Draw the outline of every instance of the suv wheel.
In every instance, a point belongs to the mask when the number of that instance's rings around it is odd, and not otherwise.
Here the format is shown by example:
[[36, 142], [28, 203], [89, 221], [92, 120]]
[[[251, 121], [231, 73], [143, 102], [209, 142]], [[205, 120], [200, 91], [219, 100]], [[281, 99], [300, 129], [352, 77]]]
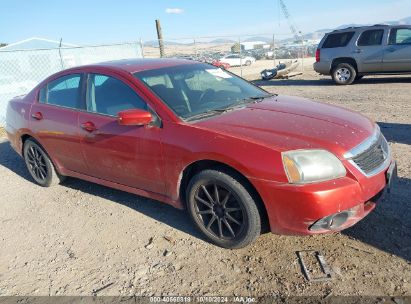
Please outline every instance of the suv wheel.
[[193, 221], [198, 228], [210, 241], [219, 246], [232, 249], [244, 247], [251, 243], [260, 235], [261, 229], [261, 220], [259, 211], [256, 203], [244, 185], [233, 175], [217, 170], [204, 170], [194, 176], [191, 180], [188, 186], [186, 199], [188, 212]]
[[357, 73], [355, 69], [351, 64], [347, 63], [341, 63], [336, 66], [332, 71], [332, 78], [336, 84], [341, 85], [348, 85], [353, 83], [356, 78]]

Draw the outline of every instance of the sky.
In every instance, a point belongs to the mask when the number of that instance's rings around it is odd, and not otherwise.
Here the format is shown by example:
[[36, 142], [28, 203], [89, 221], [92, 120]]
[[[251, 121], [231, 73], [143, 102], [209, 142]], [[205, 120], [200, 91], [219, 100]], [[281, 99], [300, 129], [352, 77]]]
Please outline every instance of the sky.
[[[66, 43], [87, 44], [114, 43], [139, 40], [148, 41], [156, 38], [155, 19], [160, 19], [165, 40], [187, 37], [224, 36], [253, 35], [274, 33], [280, 37], [290, 32], [287, 22], [276, 0], [145, 0], [72, 0], [68, 1], [40, 0], [33, 1], [27, 0], [0, 0], [0, 42], [11, 43], [35, 36], [56, 40], [63, 39]], [[411, 16], [411, 0], [346, 0], [342, 1], [328, 0], [284, 0], [295, 24], [302, 33], [308, 33], [318, 29], [331, 28], [350, 23], [377, 23], [385, 21], [396, 20]]]

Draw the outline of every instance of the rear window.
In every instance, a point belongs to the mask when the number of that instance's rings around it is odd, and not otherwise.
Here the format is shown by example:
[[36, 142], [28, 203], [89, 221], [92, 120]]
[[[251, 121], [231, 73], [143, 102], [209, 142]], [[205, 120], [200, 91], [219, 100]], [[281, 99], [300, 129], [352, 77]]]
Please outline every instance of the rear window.
[[341, 33], [329, 34], [325, 40], [323, 44], [322, 48], [328, 48], [345, 47], [349, 42], [353, 36], [355, 32], [343, 32], [345, 33]]
[[39, 98], [39, 102], [42, 103], [72, 108], [82, 109], [80, 94], [81, 74], [71, 74], [69, 75], [63, 76], [55, 80], [50, 82], [40, 90]]

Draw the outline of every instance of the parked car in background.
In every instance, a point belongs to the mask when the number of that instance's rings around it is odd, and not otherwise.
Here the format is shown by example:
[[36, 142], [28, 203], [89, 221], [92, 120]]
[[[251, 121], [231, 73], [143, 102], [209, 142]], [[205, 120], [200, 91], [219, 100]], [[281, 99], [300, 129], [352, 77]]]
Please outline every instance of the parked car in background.
[[219, 59], [220, 62], [229, 64], [231, 66], [237, 66], [244, 65], [248, 66], [255, 62], [256, 60], [254, 57], [241, 55], [239, 54], [229, 54]]
[[223, 62], [222, 62], [219, 60], [215, 60], [210, 63], [214, 66], [224, 69], [228, 69], [230, 68], [230, 64]]
[[55, 185], [70, 176], [155, 199], [181, 209], [186, 208], [195, 225], [212, 242], [225, 248], [238, 248], [251, 244], [266, 228], [277, 234], [308, 235], [338, 231], [352, 226], [373, 210], [395, 174], [396, 167], [388, 143], [375, 123], [360, 114], [337, 107], [300, 98], [273, 95], [234, 75], [211, 65], [189, 60], [167, 59], [140, 59], [115, 61], [73, 68], [54, 74], [42, 82], [26, 95], [10, 100], [7, 110], [6, 129], [11, 145], [22, 157], [34, 181], [44, 187]]
[[313, 68], [319, 73], [325, 75], [330, 75], [336, 84], [344, 85], [350, 84], [366, 75], [375, 74], [396, 74], [411, 73], [411, 25], [394, 26], [386, 25], [373, 25], [375, 26], [353, 27], [334, 31], [325, 35], [321, 41], [316, 52], [316, 61]]

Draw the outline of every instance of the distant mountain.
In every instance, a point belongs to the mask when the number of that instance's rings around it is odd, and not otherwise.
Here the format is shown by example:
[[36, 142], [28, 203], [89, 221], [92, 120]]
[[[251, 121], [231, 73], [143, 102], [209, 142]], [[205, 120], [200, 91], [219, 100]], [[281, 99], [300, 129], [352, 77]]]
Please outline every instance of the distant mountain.
[[[321, 39], [324, 35], [325, 34], [334, 30], [337, 30], [352, 27], [367, 26], [372, 25], [374, 24], [362, 24], [352, 23], [350, 24], [344, 24], [337, 27], [333, 29], [327, 28], [329, 29], [321, 29], [311, 33], [304, 34], [303, 37], [304, 39], [313, 40], [317, 40]], [[410, 24], [411, 24], [411, 16], [395, 21], [388, 21], [380, 22], [379, 24], [399, 25]], [[294, 40], [294, 38], [288, 38], [281, 41], [286, 42]]]
[[411, 16], [409, 17], [408, 17], [401, 19], [397, 21], [389, 21], [383, 23], [394, 25], [400, 25], [407, 24], [411, 24]]
[[[159, 47], [158, 40], [153, 40], [145, 42], [144, 41], [144, 46], [155, 47]], [[181, 43], [170, 41], [163, 41], [163, 44], [166, 45], [170, 46], [171, 45], [185, 45], [187, 44]]]
[[246, 39], [241, 39], [242, 42], [249, 42], [258, 41], [262, 41], [268, 44], [272, 43], [272, 37], [256, 36], [252, 37], [250, 37]]
[[220, 39], [215, 39], [211, 41], [209, 41], [209, 43], [214, 44], [223, 44], [232, 43], [236, 43], [236, 41], [231, 39], [230, 39], [218, 38]]

